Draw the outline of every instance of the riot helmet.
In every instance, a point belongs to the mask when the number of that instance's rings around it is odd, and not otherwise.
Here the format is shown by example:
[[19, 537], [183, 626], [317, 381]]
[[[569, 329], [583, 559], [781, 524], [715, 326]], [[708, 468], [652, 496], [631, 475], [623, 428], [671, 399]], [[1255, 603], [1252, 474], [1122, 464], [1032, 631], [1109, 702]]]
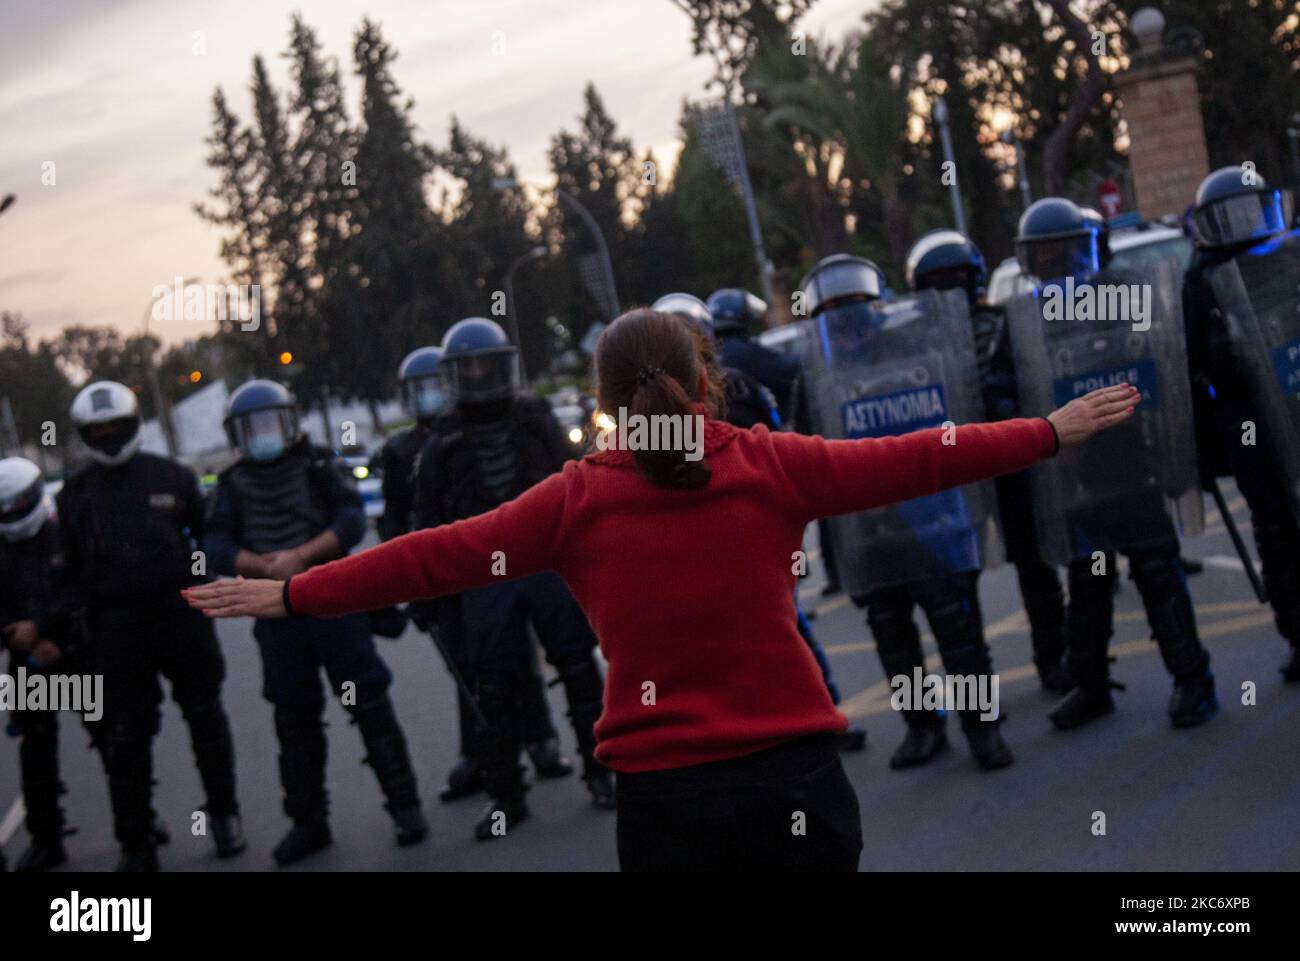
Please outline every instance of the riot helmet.
[[1098, 232], [1095, 223], [1090, 223], [1078, 206], [1068, 199], [1056, 197], [1037, 200], [1024, 211], [1019, 223], [1019, 232], [1015, 242], [1016, 254], [1024, 273], [1043, 282], [1095, 273], [1099, 269]]
[[883, 272], [872, 261], [848, 254], [835, 254], [820, 260], [805, 277], [800, 285], [804, 300], [804, 311], [809, 318], [831, 307], [846, 303], [858, 303], [881, 298], [885, 286]]
[[224, 424], [230, 443], [251, 459], [260, 463], [272, 462], [283, 456], [300, 437], [299, 419], [295, 398], [286, 387], [273, 381], [262, 379], [254, 379], [242, 385], [232, 393], [227, 402]]
[[0, 537], [11, 543], [27, 540], [36, 535], [52, 512], [50, 500], [45, 491], [41, 471], [33, 462], [21, 457], [0, 458]]
[[913, 245], [906, 258], [906, 277], [909, 287], [914, 290], [930, 289], [939, 290], [964, 289], [973, 300], [985, 286], [987, 281], [987, 271], [983, 255], [970, 239], [958, 231], [950, 229], [939, 229], [928, 232]]
[[1280, 191], [1268, 187], [1263, 177], [1251, 168], [1233, 165], [1224, 167], [1209, 174], [1198, 187], [1192, 219], [1196, 232], [1196, 241], [1200, 246], [1212, 248], [1265, 239], [1287, 230]]
[[138, 451], [142, 442], [138, 402], [135, 393], [122, 384], [111, 381], [97, 381], [86, 386], [75, 396], [70, 412], [71, 418], [91, 457], [100, 463], [115, 466], [125, 463]]
[[471, 317], [457, 322], [446, 333], [442, 342], [442, 369], [450, 398], [458, 405], [475, 405], [510, 400], [518, 389], [520, 380], [517, 348], [498, 324], [485, 318]]
[[702, 334], [712, 340], [716, 336], [715, 317], [708, 306], [696, 296], [682, 292], [673, 292], [660, 297], [651, 305], [651, 309], [662, 312], [678, 314], [686, 318]]
[[447, 406], [447, 393], [439, 367], [442, 356], [442, 349], [434, 345], [415, 349], [405, 357], [399, 368], [398, 377], [404, 406], [420, 423], [427, 423], [444, 411]]
[[712, 318], [712, 325], [717, 334], [722, 336], [747, 334], [751, 329], [760, 325], [767, 309], [766, 303], [760, 298], [741, 288], [724, 288], [714, 292], [708, 299], [707, 308]]

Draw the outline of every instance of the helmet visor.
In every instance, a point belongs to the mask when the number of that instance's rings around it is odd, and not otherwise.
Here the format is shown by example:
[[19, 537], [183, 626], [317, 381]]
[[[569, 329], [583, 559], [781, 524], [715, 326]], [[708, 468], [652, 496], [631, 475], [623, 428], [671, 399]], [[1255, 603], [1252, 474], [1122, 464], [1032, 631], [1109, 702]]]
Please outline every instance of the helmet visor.
[[859, 300], [855, 302], [837, 304], [822, 311], [817, 318], [817, 331], [824, 364], [832, 370], [871, 362], [875, 343], [888, 318], [885, 311], [878, 302]]
[[282, 408], [272, 408], [248, 413], [235, 418], [232, 425], [237, 446], [251, 459], [264, 462], [278, 459], [296, 439], [297, 431], [295, 414], [290, 410]]
[[140, 425], [139, 419], [131, 416], [95, 423], [85, 424], [78, 427], [79, 434], [86, 445], [111, 457], [115, 457], [138, 433]]
[[408, 380], [403, 383], [404, 399], [409, 411], [420, 420], [437, 416], [444, 411], [447, 405], [447, 392], [441, 377], [433, 374]]
[[1095, 273], [1099, 268], [1096, 234], [1092, 229], [1082, 233], [1059, 237], [1021, 241], [1017, 243], [1017, 256], [1025, 273], [1037, 278], [1043, 282]]
[[880, 277], [869, 264], [856, 260], [846, 260], [829, 264], [813, 273], [809, 278], [805, 288], [806, 306], [810, 314], [816, 315], [825, 305], [849, 299], [871, 299], [881, 297]]
[[1221, 246], [1256, 239], [1263, 239], [1285, 230], [1285, 219], [1279, 190], [1268, 190], [1240, 194], [1219, 199], [1206, 204], [1194, 213], [1193, 220], [1199, 240], [1206, 246]]
[[25, 489], [7, 498], [0, 499], [0, 524], [13, 524], [27, 517], [40, 503], [44, 495], [43, 481], [38, 477]]
[[514, 349], [457, 356], [444, 361], [448, 374], [448, 390], [457, 403], [477, 403], [503, 399], [513, 396], [519, 383], [517, 355]]

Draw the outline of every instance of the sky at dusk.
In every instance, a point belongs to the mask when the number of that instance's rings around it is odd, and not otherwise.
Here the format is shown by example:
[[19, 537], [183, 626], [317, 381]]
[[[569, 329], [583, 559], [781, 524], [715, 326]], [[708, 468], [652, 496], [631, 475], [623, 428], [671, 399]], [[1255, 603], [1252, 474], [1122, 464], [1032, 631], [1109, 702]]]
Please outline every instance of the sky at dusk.
[[[667, 160], [677, 154], [677, 124], [683, 97], [703, 97], [713, 62], [691, 54], [689, 19], [668, 0], [42, 0], [31, 4], [5, 0], [0, 9], [0, 194], [17, 193], [18, 201], [0, 217], [0, 309], [20, 312], [42, 338], [69, 324], [112, 324], [128, 334], [140, 328], [155, 287], [181, 276], [216, 284], [225, 276], [218, 254], [219, 233], [191, 211], [215, 181], [205, 162], [212, 90], [220, 84], [242, 120], [249, 118], [251, 57], [263, 53], [281, 90], [288, 80], [283, 51], [292, 12], [301, 11], [345, 72], [350, 115], [356, 116], [358, 85], [351, 73], [352, 33], [364, 15], [377, 19], [399, 56], [393, 71], [405, 94], [415, 99], [414, 117], [422, 140], [442, 144], [453, 112], [473, 134], [507, 146], [523, 178], [547, 181], [546, 146], [557, 129], [575, 126], [584, 83], [594, 81], [622, 132]], [[856, 25], [873, 0], [821, 0], [801, 26], [811, 34], [837, 38]], [[207, 322], [176, 320], [154, 331], [170, 343], [208, 331]], [[56, 183], [41, 183], [51, 161]]]

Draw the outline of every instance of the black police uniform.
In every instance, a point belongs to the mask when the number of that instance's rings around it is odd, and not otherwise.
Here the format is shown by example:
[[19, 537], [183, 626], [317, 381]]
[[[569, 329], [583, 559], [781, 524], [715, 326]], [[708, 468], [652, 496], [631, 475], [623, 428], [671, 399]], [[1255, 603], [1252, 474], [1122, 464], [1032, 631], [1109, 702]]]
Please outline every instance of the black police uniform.
[[[387, 439], [380, 452], [384, 501], [384, 512], [376, 523], [380, 537], [385, 541], [413, 530], [416, 500], [416, 468], [421, 452], [434, 436], [433, 425], [418, 423], [407, 429], [394, 433]], [[522, 684], [518, 693], [521, 718], [521, 736], [529, 746], [556, 737], [539, 671], [531, 661], [531, 682]], [[462, 689], [457, 685], [460, 756], [468, 759], [477, 755], [476, 733], [477, 725], [473, 708]], [[419, 629], [426, 631], [438, 630], [438, 601], [413, 602], [407, 609]], [[449, 790], [445, 799], [450, 799], [460, 792]]]
[[128, 853], [151, 849], [152, 739], [159, 729], [162, 676], [171, 681], [172, 693], [189, 727], [194, 756], [207, 797], [206, 810], [211, 817], [237, 816], [233, 742], [220, 694], [226, 666], [210, 620], [184, 603], [179, 590], [207, 580], [194, 549], [203, 532], [203, 502], [195, 475], [176, 461], [140, 452], [119, 466], [90, 463], [69, 477], [57, 498], [67, 580], [85, 602], [92, 648], [105, 676], [105, 722], [108, 726], [109, 778], [116, 837]]
[[[1258, 239], [1214, 249], [1198, 248], [1184, 278], [1183, 299], [1201, 471], [1206, 487], [1214, 477], [1233, 475], [1250, 511], [1253, 531], [1263, 570], [1263, 578], [1278, 630], [1295, 651], [1300, 651], [1300, 531], [1290, 507], [1281, 469], [1269, 439], [1268, 428], [1252, 398], [1245, 379], [1235, 359], [1224, 318], [1206, 274], [1211, 269], [1239, 256], [1258, 243]], [[1300, 681], [1300, 656], [1295, 655], [1284, 671], [1287, 681]], [[1256, 444], [1242, 444], [1243, 422], [1256, 424]]]
[[[298, 824], [323, 824], [329, 811], [325, 783], [326, 743], [322, 718], [326, 701], [319, 674], [323, 668], [332, 687], [359, 728], [370, 765], [385, 796], [387, 809], [394, 814], [419, 808], [419, 799], [405, 739], [387, 691], [393, 677], [375, 649], [367, 615], [357, 614], [331, 619], [296, 616], [280, 619], [257, 619], [254, 630], [264, 670], [263, 696], [274, 705], [285, 813]], [[365, 531], [364, 507], [351, 476], [332, 452], [312, 446], [302, 437], [280, 458], [263, 464], [245, 457], [221, 474], [210, 512], [205, 547], [214, 571], [231, 575], [240, 549], [260, 554], [297, 548], [329, 529], [336, 534], [344, 553], [360, 541]]]
[[[1034, 663], [1040, 675], [1047, 681], [1060, 669], [1065, 649], [1065, 599], [1057, 568], [1041, 558], [1031, 503], [1031, 484], [1028, 470], [996, 478], [995, 485], [1007, 558], [1015, 567], [1030, 629]], [[985, 305], [976, 305], [971, 309], [978, 371], [987, 420], [998, 421], [1020, 417], [1020, 410], [1010, 341], [1004, 311]]]
[[[59, 660], [49, 668], [40, 668], [27, 656], [11, 650], [10, 671], [14, 677], [21, 666], [30, 674], [40, 671], [48, 675], [91, 675], [99, 673], [85, 632], [84, 613], [74, 601], [65, 580], [63, 547], [57, 520], [51, 516], [33, 537], [14, 542], [0, 541], [0, 628], [25, 620], [33, 621], [39, 638], [51, 641], [60, 651]], [[22, 794], [26, 812], [26, 825], [33, 842], [31, 856], [43, 851], [61, 861], [65, 821], [58, 797], [65, 791], [59, 777], [58, 742], [58, 711], [16, 711], [10, 716], [9, 733], [21, 739], [19, 751]], [[104, 760], [107, 730], [101, 719], [93, 721], [83, 715], [82, 720], [94, 748]], [[31, 867], [29, 855], [17, 867]]]
[[[531, 625], [565, 689], [570, 716], [587, 778], [606, 772], [595, 758], [594, 724], [602, 709], [603, 681], [593, 653], [597, 641], [580, 607], [556, 573], [542, 573], [515, 581], [491, 585], [441, 599], [437, 606], [440, 634], [473, 691], [489, 726], [482, 739], [481, 754], [487, 791], [493, 799], [518, 803], [524, 790], [517, 759], [527, 731], [518, 693], [526, 688], [532, 653], [526, 628]], [[417, 525], [429, 528], [480, 514], [507, 502], [560, 469], [573, 455], [546, 402], [530, 394], [503, 401], [462, 406], [439, 420], [417, 466]]]

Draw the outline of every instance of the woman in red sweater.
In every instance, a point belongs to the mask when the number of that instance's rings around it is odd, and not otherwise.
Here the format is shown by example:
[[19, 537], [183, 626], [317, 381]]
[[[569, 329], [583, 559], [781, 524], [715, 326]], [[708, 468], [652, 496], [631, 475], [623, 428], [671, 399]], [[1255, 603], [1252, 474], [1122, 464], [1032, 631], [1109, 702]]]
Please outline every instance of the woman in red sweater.
[[878, 507], [1026, 467], [1129, 416], [1139, 397], [1128, 385], [1095, 391], [1043, 418], [961, 426], [945, 441], [943, 428], [878, 439], [839, 441], [756, 428], [745, 432], [707, 416], [708, 377], [689, 330], [674, 316], [640, 308], [618, 318], [601, 336], [594, 361], [602, 410], [644, 417], [672, 415], [684, 429], [676, 449], [619, 449], [614, 441], [487, 514], [407, 535], [282, 581], [228, 580], [188, 589], [189, 603], [215, 617], [337, 616], [447, 594], [552, 569], [561, 574], [588, 616], [609, 666], [602, 715], [596, 726], [599, 759], [618, 773], [618, 846], [622, 869], [855, 869], [862, 844], [857, 802], [831, 740], [848, 722], [832, 704], [812, 654], [797, 632], [793, 606], [796, 557], [806, 525], [814, 519]]

